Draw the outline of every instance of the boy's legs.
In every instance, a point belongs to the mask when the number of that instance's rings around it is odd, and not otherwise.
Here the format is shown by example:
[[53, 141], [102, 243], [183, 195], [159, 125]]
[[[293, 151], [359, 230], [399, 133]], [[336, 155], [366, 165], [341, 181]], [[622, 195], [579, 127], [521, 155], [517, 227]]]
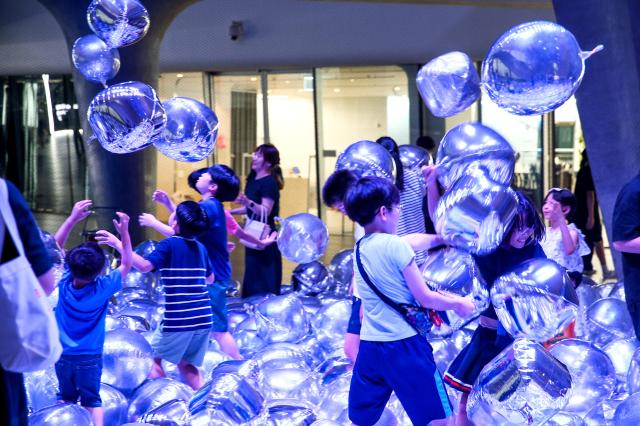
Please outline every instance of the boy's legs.
[[101, 400], [100, 393], [102, 369], [102, 355], [87, 355], [86, 357], [76, 362], [74, 366], [75, 374], [75, 378], [80, 397], [80, 403], [91, 415], [94, 426], [103, 426], [104, 413]]
[[242, 358], [235, 340], [229, 331], [221, 332], [213, 331], [212, 334], [213, 338], [218, 342], [222, 351], [223, 352], [228, 355], [235, 360], [241, 360]]
[[182, 378], [185, 383], [193, 389], [197, 390], [201, 388], [203, 384], [202, 378], [199, 371], [197, 367], [182, 359], [177, 366], [180, 372]]
[[83, 407], [88, 410], [91, 415], [93, 423], [93, 426], [103, 426], [104, 424], [104, 411], [102, 407]]
[[212, 325], [211, 329], [213, 338], [219, 343], [221, 350], [232, 358], [238, 360], [242, 358], [234, 338], [228, 331], [227, 309], [226, 302], [226, 292], [228, 285], [228, 281], [215, 281], [214, 283], [207, 286], [212, 309]]
[[154, 358], [154, 362], [152, 366], [152, 368], [149, 374], [149, 378], [152, 379], [166, 377], [166, 375], [161, 364], [162, 360], [161, 358]]
[[79, 395], [75, 381], [75, 377], [73, 365], [74, 363], [66, 358], [64, 355], [55, 363], [55, 371], [59, 386], [59, 391], [57, 394], [58, 401], [64, 402], [77, 403]]

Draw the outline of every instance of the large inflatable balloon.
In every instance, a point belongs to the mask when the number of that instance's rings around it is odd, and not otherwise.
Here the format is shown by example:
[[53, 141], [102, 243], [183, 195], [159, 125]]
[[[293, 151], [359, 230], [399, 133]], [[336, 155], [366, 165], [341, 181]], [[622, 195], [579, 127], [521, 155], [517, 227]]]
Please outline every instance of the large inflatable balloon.
[[300, 340], [309, 333], [309, 320], [300, 299], [292, 294], [288, 294], [269, 298], [260, 303], [256, 308], [256, 325], [259, 336], [269, 343], [280, 342], [295, 342]]
[[298, 265], [293, 271], [291, 281], [294, 290], [299, 292], [304, 295], [317, 295], [323, 292], [330, 284], [327, 268], [319, 261], [310, 262]]
[[593, 53], [603, 48], [599, 46], [591, 52], [582, 52], [573, 34], [558, 24], [544, 21], [535, 21], [519, 25], [507, 31], [493, 44], [482, 64], [482, 82], [489, 96], [498, 106], [514, 114], [521, 115], [541, 114], [554, 110], [572, 96], [581, 83], [585, 68], [584, 61]]
[[428, 166], [431, 162], [431, 157], [428, 151], [425, 149], [416, 145], [399, 145], [399, 154], [401, 162], [404, 168], [413, 169], [419, 169], [423, 166]]
[[92, 101], [88, 109], [88, 121], [96, 137], [105, 150], [115, 153], [127, 153], [139, 150], [155, 142], [160, 136], [166, 124], [166, 114], [154, 89], [145, 83], [130, 81], [113, 85], [97, 94]]
[[363, 176], [377, 176], [393, 182], [395, 175], [395, 164], [389, 152], [381, 145], [371, 141], [363, 140], [349, 145], [344, 152], [339, 155], [336, 164], [336, 170], [340, 170], [345, 169], [354, 171]]
[[277, 243], [282, 255], [293, 262], [300, 263], [306, 263], [314, 261], [323, 255], [327, 246], [329, 239], [329, 235], [326, 225], [316, 216], [306, 213], [298, 213], [283, 220], [278, 234]]
[[144, 382], [151, 370], [153, 362], [153, 352], [149, 343], [139, 334], [133, 331], [125, 329], [116, 329], [106, 333], [103, 352], [103, 368], [101, 381], [111, 385], [123, 392], [128, 392], [134, 389]]
[[90, 34], [79, 38], [75, 41], [72, 50], [72, 60], [74, 65], [83, 76], [88, 80], [106, 85], [106, 81], [111, 80], [118, 72], [120, 68], [120, 57], [117, 49], [110, 48], [104, 41], [94, 34]]
[[472, 60], [465, 54], [461, 52], [451, 52], [433, 59], [422, 67], [417, 74], [416, 83], [421, 96], [425, 104], [436, 117], [448, 117], [458, 114], [474, 103], [480, 96], [479, 77]]
[[194, 99], [183, 97], [175, 97], [163, 102], [163, 106], [167, 116], [167, 122], [161, 138], [157, 139], [154, 145], [162, 154], [177, 161], [190, 162], [200, 161], [211, 155], [216, 144], [218, 133], [218, 119], [215, 113], [204, 104]]
[[146, 9], [141, 3], [136, 0], [93, 0], [87, 10], [87, 17], [88, 23], [93, 32], [108, 44], [111, 48], [116, 48], [133, 44], [140, 40], [147, 33], [150, 24], [149, 15]]
[[64, 426], [89, 425], [93, 424], [92, 421], [91, 416], [87, 410], [79, 405], [68, 403], [59, 403], [44, 408], [30, 415], [28, 424], [31, 426], [51, 426], [55, 425]]

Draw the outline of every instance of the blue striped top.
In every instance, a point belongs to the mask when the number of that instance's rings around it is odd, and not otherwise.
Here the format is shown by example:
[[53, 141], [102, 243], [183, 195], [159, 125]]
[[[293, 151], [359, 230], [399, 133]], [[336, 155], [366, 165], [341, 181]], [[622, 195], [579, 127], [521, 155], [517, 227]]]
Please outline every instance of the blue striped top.
[[212, 273], [212, 267], [205, 247], [194, 239], [188, 239], [178, 236], [173, 236], [159, 242], [154, 252], [145, 257], [154, 265], [155, 270], [159, 272], [165, 295], [165, 311], [162, 323], [162, 331], [169, 332], [189, 331], [210, 328], [212, 324], [212, 317], [211, 304], [207, 290], [206, 277]]

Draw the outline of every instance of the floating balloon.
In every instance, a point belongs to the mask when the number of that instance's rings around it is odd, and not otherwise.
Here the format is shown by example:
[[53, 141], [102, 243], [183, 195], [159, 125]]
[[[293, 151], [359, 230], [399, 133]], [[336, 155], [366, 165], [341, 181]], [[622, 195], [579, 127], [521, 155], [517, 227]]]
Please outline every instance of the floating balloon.
[[367, 140], [363, 140], [349, 145], [344, 152], [339, 155], [336, 164], [336, 170], [348, 169], [356, 172], [362, 176], [377, 176], [393, 182], [395, 178], [395, 164], [392, 157], [386, 149], [379, 144]]
[[535, 21], [519, 25], [507, 31], [493, 44], [482, 64], [482, 81], [489, 97], [500, 107], [514, 114], [521, 115], [541, 114], [554, 110], [570, 98], [580, 85], [585, 71], [584, 61], [592, 54], [602, 49], [602, 45], [590, 52], [582, 52], [573, 34], [554, 22]]
[[450, 364], [461, 351], [471, 340], [471, 333], [465, 329], [461, 329], [454, 332], [451, 336], [443, 337], [430, 337], [429, 341], [433, 348], [434, 360], [439, 371], [444, 374]]
[[428, 151], [421, 147], [414, 145], [399, 145], [399, 154], [401, 162], [404, 168], [411, 169], [420, 169], [421, 167], [429, 165], [431, 162], [431, 157]]
[[498, 278], [491, 289], [491, 300], [501, 323], [504, 327], [514, 338], [523, 337], [540, 341], [545, 341], [558, 334], [576, 318], [577, 312], [577, 298], [573, 286], [564, 269], [555, 262], [547, 259], [534, 259], [523, 263], [510, 272]]
[[136, 0], [93, 0], [87, 10], [87, 19], [91, 30], [107, 43], [110, 47], [115, 48], [126, 46], [133, 44], [140, 40], [148, 31], [150, 23], [148, 12], [142, 4]]
[[109, 47], [105, 42], [96, 35], [91, 34], [79, 38], [75, 41], [72, 50], [72, 61], [77, 70], [88, 80], [101, 83], [106, 85], [106, 81], [111, 80], [118, 72], [120, 68], [120, 57], [117, 50]]
[[100, 387], [100, 397], [102, 401], [102, 405], [104, 412], [104, 425], [120, 425], [125, 423], [128, 419], [127, 415], [128, 405], [127, 398], [119, 391], [115, 388], [107, 384], [102, 383]]
[[167, 378], [158, 378], [145, 383], [136, 390], [131, 399], [128, 411], [129, 421], [135, 421], [145, 414], [159, 407], [168, 402], [178, 399], [189, 401], [194, 393], [190, 387], [178, 381]]
[[314, 261], [298, 265], [293, 271], [291, 281], [293, 288], [297, 291], [304, 295], [317, 295], [326, 289], [329, 284], [327, 280], [328, 274], [327, 268], [319, 261]]
[[149, 343], [138, 333], [125, 329], [116, 329], [106, 333], [103, 351], [103, 369], [101, 381], [115, 387], [122, 392], [126, 393], [138, 387], [147, 377], [151, 370], [153, 362], [153, 352]]
[[190, 162], [200, 161], [211, 155], [216, 144], [218, 132], [218, 119], [215, 113], [204, 104], [194, 99], [183, 97], [175, 97], [163, 102], [163, 106], [167, 115], [166, 126], [161, 137], [155, 141], [154, 146], [164, 155], [177, 161]]
[[329, 235], [326, 225], [316, 216], [306, 213], [299, 213], [286, 218], [281, 224], [278, 234], [277, 243], [282, 255], [293, 262], [300, 263], [306, 263], [314, 261], [323, 255], [329, 240]]
[[277, 296], [267, 299], [259, 304], [256, 309], [256, 322], [258, 334], [268, 343], [283, 342], [293, 342], [298, 341], [308, 334], [309, 330], [309, 321], [305, 312], [302, 304], [296, 296], [289, 294], [290, 295]]
[[587, 338], [597, 346], [602, 348], [614, 340], [631, 338], [635, 337], [632, 321], [625, 302], [614, 298], [603, 298], [593, 303], [587, 310]]
[[99, 93], [94, 97], [88, 109], [88, 121], [96, 137], [105, 150], [115, 153], [130, 153], [141, 149], [153, 143], [160, 137], [166, 123], [166, 117], [165, 112], [154, 89], [145, 83], [130, 81], [112, 85]]
[[59, 403], [44, 408], [29, 416], [29, 426], [70, 426], [89, 425], [93, 424], [92, 421], [91, 416], [87, 410], [79, 405], [68, 403]]
[[438, 150], [436, 163], [438, 167], [438, 180], [447, 190], [462, 176], [474, 170], [480, 170], [494, 183], [504, 186], [510, 186], [514, 170], [516, 153], [509, 143], [496, 131], [479, 123], [463, 123], [453, 128], [446, 133], [441, 142]]
[[461, 52], [451, 52], [433, 59], [422, 67], [417, 74], [416, 83], [421, 96], [425, 104], [436, 117], [448, 117], [458, 114], [473, 104], [480, 96], [479, 77], [472, 60], [465, 54]]

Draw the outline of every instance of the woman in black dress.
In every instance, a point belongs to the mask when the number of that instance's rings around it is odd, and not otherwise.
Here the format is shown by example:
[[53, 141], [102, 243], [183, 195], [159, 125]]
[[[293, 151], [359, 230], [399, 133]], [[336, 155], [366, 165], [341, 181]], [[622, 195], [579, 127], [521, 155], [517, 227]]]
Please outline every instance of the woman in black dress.
[[[242, 207], [232, 210], [232, 214], [246, 214], [250, 219], [259, 220], [261, 216], [266, 217], [268, 225], [274, 230], [275, 226], [274, 218], [279, 214], [279, 191], [284, 187], [284, 181], [280, 167], [280, 159], [279, 152], [275, 146], [270, 144], [264, 144], [257, 147], [253, 154], [252, 169], [247, 179], [245, 190], [236, 200]], [[242, 289], [242, 297], [247, 297], [258, 294], [272, 293], [279, 295], [282, 281], [282, 259], [277, 244], [271, 244], [261, 251], [245, 247], [245, 271]]]

